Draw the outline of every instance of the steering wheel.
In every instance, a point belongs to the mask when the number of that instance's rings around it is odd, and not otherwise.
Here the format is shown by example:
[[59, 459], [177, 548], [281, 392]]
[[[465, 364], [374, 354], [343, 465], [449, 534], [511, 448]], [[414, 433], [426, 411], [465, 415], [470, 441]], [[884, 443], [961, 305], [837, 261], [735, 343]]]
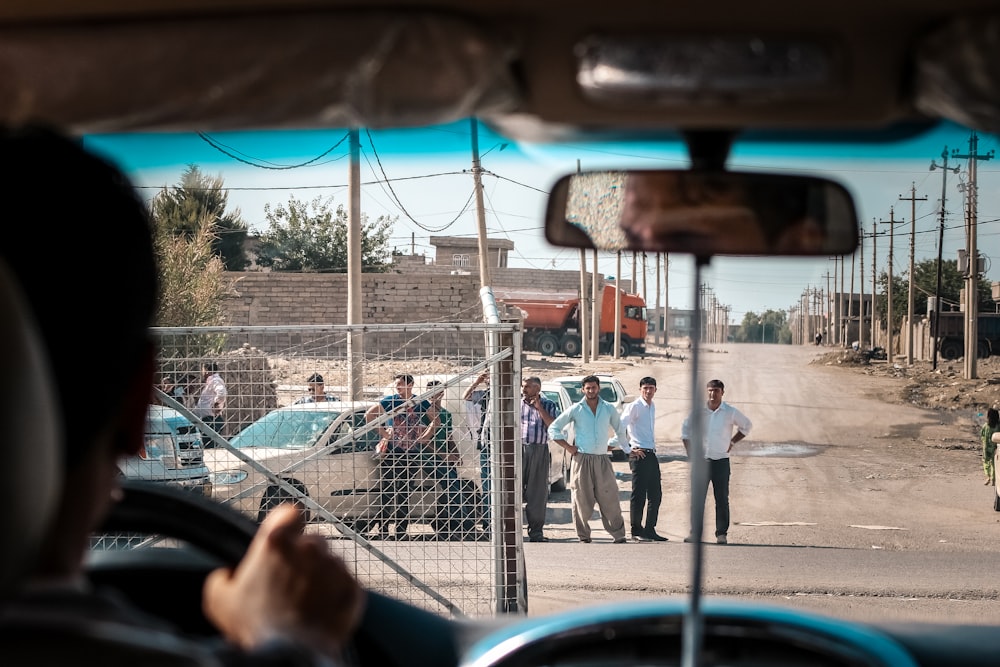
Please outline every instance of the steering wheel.
[[[196, 548], [210, 558], [202, 561], [197, 573], [200, 581], [213, 568], [223, 565], [232, 567], [238, 564], [256, 533], [257, 524], [234, 509], [209, 499], [168, 485], [122, 479], [123, 498], [112, 508], [100, 532], [153, 534], [182, 541]], [[456, 636], [457, 624], [432, 613], [369, 590], [363, 619], [346, 652], [349, 663], [364, 665], [385, 665], [401, 667], [420, 664], [457, 665], [459, 660]], [[144, 562], [143, 568], [157, 568], [156, 578], [165, 579], [169, 591], [171, 571], [164, 575], [162, 569], [173, 567], [166, 558]], [[128, 570], [127, 562], [115, 559], [121, 566], [115, 570]], [[108, 577], [105, 570], [105, 583], [110, 579], [127, 580], [128, 576]], [[134, 599], [135, 591], [121, 590], [124, 595]], [[178, 577], [192, 566], [178, 568]], [[194, 608], [200, 614], [200, 595]]]

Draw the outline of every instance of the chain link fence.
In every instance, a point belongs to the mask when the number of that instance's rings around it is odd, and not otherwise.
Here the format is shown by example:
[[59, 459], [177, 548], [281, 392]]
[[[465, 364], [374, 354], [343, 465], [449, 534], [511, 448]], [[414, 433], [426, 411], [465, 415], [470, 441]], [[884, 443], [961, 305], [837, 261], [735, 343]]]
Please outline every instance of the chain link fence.
[[122, 463], [125, 476], [163, 481], [209, 495], [259, 521], [282, 502], [295, 502], [308, 517], [308, 531], [324, 535], [368, 588], [449, 616], [480, 616], [527, 610], [520, 509], [520, 428], [515, 428], [520, 376], [520, 337], [514, 324], [432, 324], [408, 325], [181, 328], [154, 329], [160, 350], [158, 385], [147, 423], [146, 447], [136, 459]]

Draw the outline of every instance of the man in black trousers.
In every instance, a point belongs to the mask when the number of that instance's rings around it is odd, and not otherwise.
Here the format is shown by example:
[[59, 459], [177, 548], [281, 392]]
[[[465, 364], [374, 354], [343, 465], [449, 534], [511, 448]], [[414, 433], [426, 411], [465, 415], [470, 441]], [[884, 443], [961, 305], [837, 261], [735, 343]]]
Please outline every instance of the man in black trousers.
[[655, 379], [647, 376], [640, 379], [640, 398], [626, 406], [622, 415], [622, 424], [628, 432], [628, 443], [622, 443], [622, 448], [629, 456], [629, 463], [632, 476], [632, 489], [630, 503], [631, 534], [635, 541], [667, 541], [667, 538], [656, 533], [655, 528], [662, 496], [661, 475], [655, 449], [654, 425], [655, 421], [655, 407], [652, 401], [657, 388]]

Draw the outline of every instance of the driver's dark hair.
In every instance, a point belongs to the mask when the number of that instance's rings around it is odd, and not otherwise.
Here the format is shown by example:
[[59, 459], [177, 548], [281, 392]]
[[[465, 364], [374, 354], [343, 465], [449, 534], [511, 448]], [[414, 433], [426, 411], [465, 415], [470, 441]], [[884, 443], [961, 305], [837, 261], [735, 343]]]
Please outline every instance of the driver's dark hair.
[[[0, 256], [11, 268], [35, 316], [50, 363], [62, 416], [66, 464], [72, 466], [84, 459], [95, 438], [119, 411], [132, 374], [140, 367], [157, 305], [158, 285], [150, 223], [146, 209], [123, 173], [109, 162], [86, 151], [80, 138], [71, 138], [39, 125], [0, 129], [0, 151], [3, 167], [0, 181], [8, 230], [0, 239]], [[85, 397], [81, 392], [80, 377], [89, 379]]]

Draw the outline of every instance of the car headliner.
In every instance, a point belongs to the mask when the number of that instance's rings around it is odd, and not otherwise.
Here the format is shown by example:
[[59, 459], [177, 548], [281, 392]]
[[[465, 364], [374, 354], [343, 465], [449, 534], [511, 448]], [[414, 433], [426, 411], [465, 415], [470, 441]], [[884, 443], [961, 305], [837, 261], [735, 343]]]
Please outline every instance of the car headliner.
[[[146, 129], [199, 130], [265, 127], [399, 126], [432, 124], [476, 115], [513, 139], [559, 139], [631, 132], [749, 128], [798, 132], [817, 129], [910, 131], [920, 129], [940, 110], [961, 110], [964, 101], [994, 94], [996, 79], [983, 90], [944, 90], [928, 77], [926, 64], [939, 65], [956, 85], [963, 68], [940, 57], [921, 40], [934, 30], [949, 30], [949, 18], [966, 17], [965, 31], [987, 23], [981, 14], [997, 8], [995, 0], [895, 0], [891, 1], [849, 0], [804, 9], [801, 2], [774, 0], [764, 3], [734, 2], [667, 3], [644, 0], [600, 2], [516, 0], [470, 3], [460, 0], [429, 2], [240, 0], [117, 0], [32, 2], [17, 0], [0, 4], [0, 107], [7, 121], [42, 118], [78, 132]], [[804, 95], [687, 95], [678, 104], [632, 99], [626, 105], [589, 100], [578, 87], [575, 51], [581, 41], [594, 36], [650, 39], [655, 45], [694, 37], [710, 52], [712, 39], [811, 40], [828, 47], [834, 70], [828, 85]], [[405, 47], [359, 99], [350, 89], [374, 62], [356, 52], [392, 33], [401, 12], [468, 17], [470, 30], [438, 25]], [[980, 59], [990, 64], [1000, 47], [983, 37]], [[415, 78], [440, 85], [416, 86], [399, 96], [396, 90]], [[325, 71], [338, 82], [316, 92]], [[995, 66], [988, 64], [977, 70], [998, 77]], [[253, 78], [253, 85], [240, 86], [240, 76]], [[226, 97], [226, 105], [200, 102]]]

